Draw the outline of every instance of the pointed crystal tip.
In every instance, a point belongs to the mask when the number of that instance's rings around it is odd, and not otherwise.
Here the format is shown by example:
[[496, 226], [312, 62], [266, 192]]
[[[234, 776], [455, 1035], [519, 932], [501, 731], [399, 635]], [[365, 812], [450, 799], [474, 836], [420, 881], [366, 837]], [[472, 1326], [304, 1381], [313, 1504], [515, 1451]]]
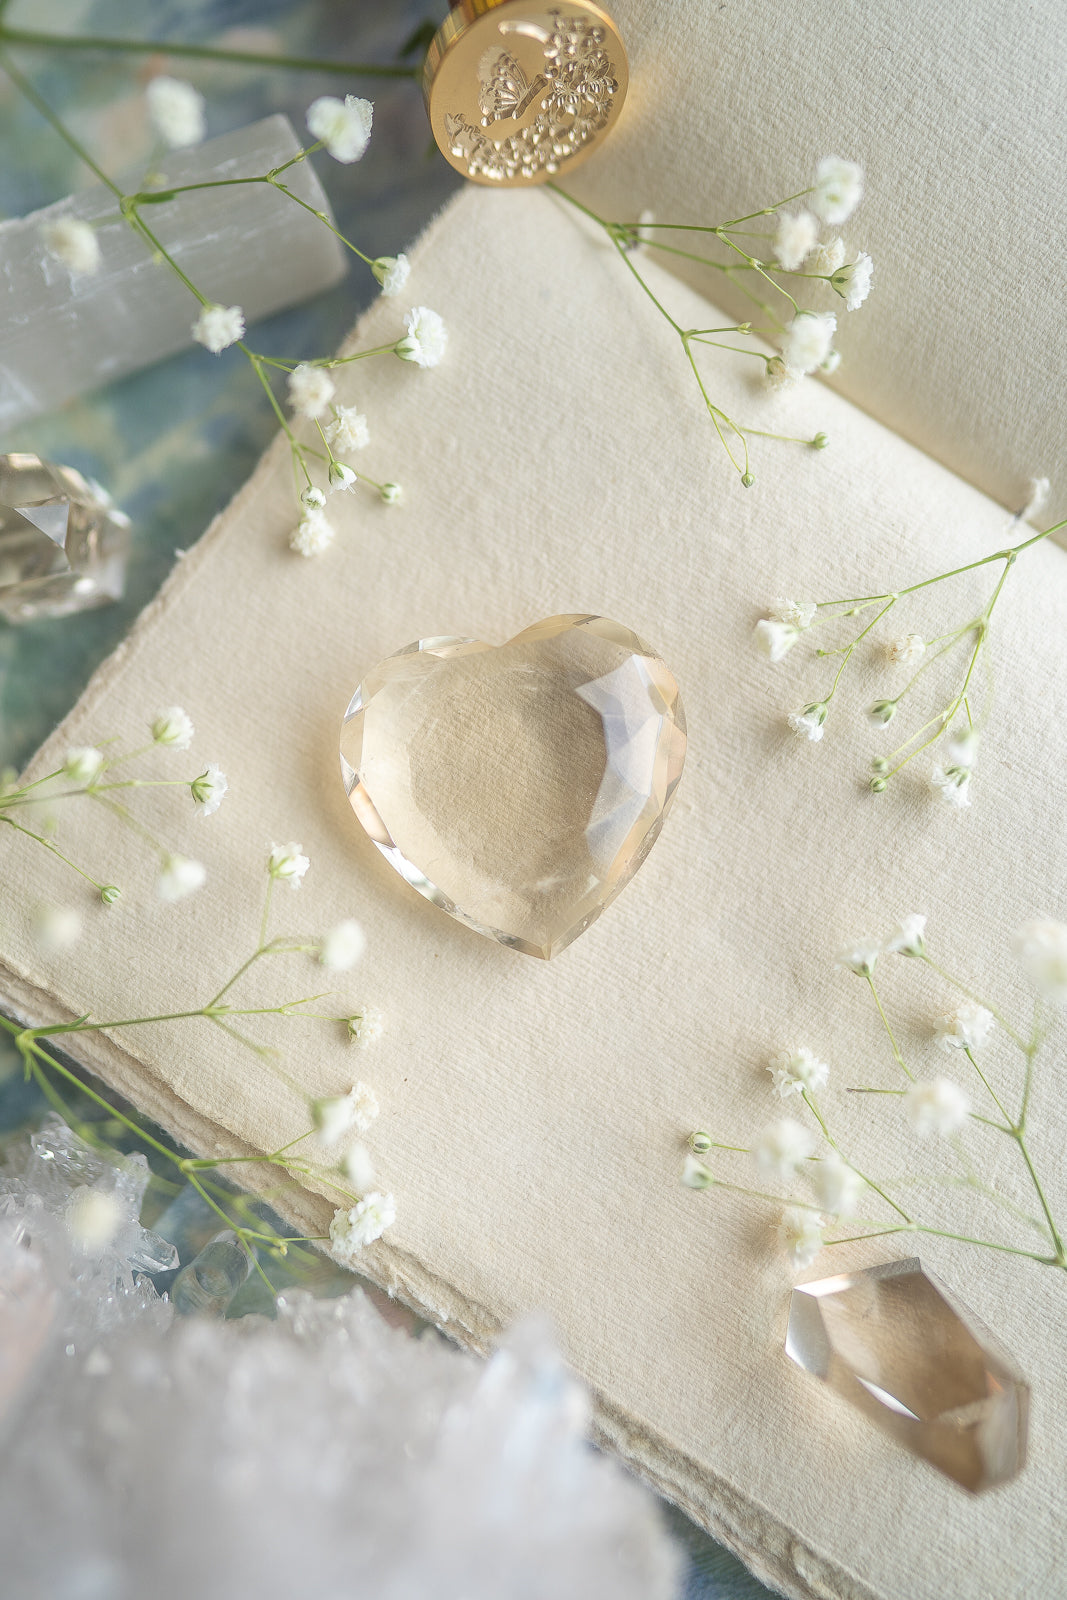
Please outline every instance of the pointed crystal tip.
[[894, 1439], [966, 1489], [976, 1493], [1013, 1479], [1025, 1465], [1029, 1387], [995, 1337], [915, 1257], [798, 1286], [793, 1290], [785, 1351], [795, 1363], [824, 1381]]
[[33, 453], [0, 453], [0, 615], [12, 622], [67, 615], [107, 603], [123, 594], [129, 539], [129, 520], [112, 505], [103, 489], [74, 469], [49, 463]]

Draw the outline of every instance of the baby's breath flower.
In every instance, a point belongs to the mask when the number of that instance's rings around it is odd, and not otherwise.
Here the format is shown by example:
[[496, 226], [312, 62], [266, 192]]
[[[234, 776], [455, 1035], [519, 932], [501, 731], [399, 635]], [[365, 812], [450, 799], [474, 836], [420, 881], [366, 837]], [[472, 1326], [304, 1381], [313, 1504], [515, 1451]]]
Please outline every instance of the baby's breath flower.
[[408, 333], [397, 342], [394, 352], [402, 359], [414, 363], [423, 368], [432, 368], [439, 364], [444, 355], [447, 343], [447, 331], [442, 318], [434, 311], [424, 307], [416, 307], [409, 312], [404, 320]]
[[396, 1208], [393, 1196], [373, 1191], [347, 1212], [341, 1209], [336, 1212], [330, 1227], [330, 1236], [334, 1257], [343, 1263], [354, 1264], [362, 1248], [378, 1239], [395, 1222]]
[[810, 1266], [824, 1246], [825, 1240], [821, 1220], [817, 1213], [798, 1207], [788, 1207], [783, 1210], [777, 1230], [779, 1240], [789, 1259], [794, 1270], [803, 1270]]
[[812, 209], [824, 223], [838, 225], [848, 220], [860, 202], [863, 192], [863, 171], [857, 164], [832, 155], [820, 161], [817, 168], [813, 196], [811, 200]]
[[370, 139], [373, 116], [373, 104], [369, 101], [350, 94], [342, 101], [334, 96], [323, 96], [316, 99], [307, 110], [306, 120], [308, 128], [316, 140], [320, 141], [333, 158], [344, 164], [350, 164], [359, 160], [364, 154]]
[[873, 269], [872, 258], [865, 252], [860, 252], [856, 259], [850, 264], [840, 267], [831, 277], [831, 286], [846, 301], [846, 310], [851, 311], [859, 308], [865, 301], [869, 294]]
[[888, 724], [896, 713], [898, 701], [890, 699], [884, 699], [875, 702], [868, 708], [867, 715], [869, 720], [876, 725], [880, 726]]
[[946, 742], [946, 750], [950, 761], [961, 767], [972, 768], [975, 764], [979, 742], [979, 734], [975, 728], [969, 726], [954, 731]]
[[410, 264], [406, 255], [401, 253], [395, 257], [381, 257], [375, 260], [372, 265], [373, 275], [381, 286], [383, 294], [390, 297], [401, 293], [407, 282], [410, 272]]
[[330, 461], [328, 476], [330, 485], [334, 490], [345, 491], [351, 489], [356, 482], [358, 475], [352, 468], [337, 460]]
[[872, 938], [862, 938], [842, 948], [836, 957], [837, 964], [865, 978], [872, 976], [879, 956], [882, 952], [882, 942]]
[[826, 359], [837, 324], [836, 314], [828, 312], [799, 311], [782, 334], [781, 355], [786, 368], [796, 376], [802, 376], [815, 370]]
[[366, 947], [366, 937], [359, 923], [352, 919], [346, 919], [335, 926], [325, 936], [319, 949], [319, 959], [323, 965], [333, 970], [349, 970], [358, 962]]
[[324, 436], [329, 446], [338, 453], [345, 454], [364, 448], [369, 442], [369, 431], [366, 417], [354, 407], [335, 406], [333, 418], [323, 427]]
[[1050, 492], [1050, 480], [1046, 477], [1040, 478], [1030, 478], [1028, 488], [1029, 496], [1026, 504], [1019, 515], [1021, 521], [1028, 521], [1037, 516], [1044, 508]]
[[766, 382], [772, 389], [779, 390], [791, 389], [797, 385], [800, 380], [800, 375], [787, 367], [781, 356], [776, 356], [767, 360], [764, 374]]
[[369, 1150], [362, 1142], [356, 1141], [347, 1150], [343, 1159], [342, 1169], [352, 1188], [361, 1195], [366, 1195], [373, 1187], [377, 1177]]
[[[828, 376], [833, 375], [840, 367], [842, 358], [839, 350], [831, 349], [820, 364], [818, 370]], [[828, 441], [828, 436], [824, 433], [816, 436], [816, 443], [821, 436], [825, 446]]]
[[378, 1041], [384, 1033], [385, 1021], [383, 1015], [377, 1008], [365, 1005], [347, 1019], [347, 1026], [349, 1037], [352, 1041], [362, 1047], [366, 1047]]
[[864, 1179], [836, 1153], [832, 1151], [820, 1161], [810, 1163], [807, 1172], [818, 1203], [828, 1213], [837, 1217], [852, 1215], [866, 1186]]
[[308, 486], [301, 493], [300, 498], [303, 505], [309, 509], [322, 509], [326, 503], [326, 495], [320, 488], [313, 486]]
[[149, 119], [154, 130], [161, 140], [172, 149], [183, 148], [200, 143], [205, 138], [204, 99], [190, 83], [161, 74], [151, 81], [146, 90]]
[[714, 1141], [708, 1133], [702, 1130], [697, 1130], [691, 1134], [688, 1142], [691, 1150], [699, 1155], [709, 1152], [714, 1146]]
[[788, 271], [797, 271], [817, 243], [818, 225], [816, 218], [805, 209], [795, 213], [783, 212], [779, 214], [778, 226], [773, 246], [774, 254], [782, 268]]
[[947, 767], [938, 764], [932, 771], [930, 777], [931, 788], [947, 803], [958, 810], [971, 805], [969, 791], [972, 773], [969, 768], [952, 765]]
[[323, 510], [317, 506], [310, 506], [290, 536], [289, 548], [307, 559], [323, 552], [332, 543], [335, 536], [335, 529]]
[[273, 880], [288, 882], [293, 889], [299, 889], [302, 880], [310, 865], [309, 858], [301, 853], [300, 843], [291, 842], [286, 844], [273, 844], [268, 860], [268, 873]]
[[904, 917], [883, 943], [883, 952], [887, 954], [896, 953], [911, 957], [921, 957], [925, 951], [924, 933], [927, 917], [922, 914], [909, 914]]
[[156, 886], [159, 898], [167, 902], [175, 902], [199, 889], [206, 880], [206, 869], [199, 861], [179, 855], [171, 855], [166, 858]]
[[90, 276], [99, 271], [102, 259], [99, 243], [95, 231], [87, 222], [69, 216], [57, 218], [43, 224], [40, 231], [43, 242], [49, 253], [73, 273]]
[[355, 1107], [351, 1093], [345, 1095], [324, 1097], [313, 1100], [310, 1106], [312, 1121], [317, 1137], [317, 1142], [324, 1147], [332, 1146], [355, 1125]]
[[98, 1256], [111, 1243], [122, 1223], [122, 1209], [115, 1195], [84, 1185], [71, 1190], [65, 1209], [64, 1220], [75, 1243], [83, 1255]]
[[91, 785], [104, 769], [105, 758], [102, 752], [94, 747], [73, 747], [68, 750], [64, 760], [63, 773], [66, 778], [79, 785]]
[[380, 491], [380, 498], [385, 505], [397, 505], [402, 500], [402, 490], [400, 485], [392, 482], [382, 484]]
[[838, 236], [831, 240], [818, 244], [808, 260], [808, 267], [811, 272], [820, 276], [831, 277], [844, 263], [846, 250], [843, 240]]
[[1051, 920], [1034, 920], [1024, 925], [1013, 938], [1013, 949], [1028, 977], [1042, 995], [1057, 1005], [1067, 1005], [1067, 925]]
[[940, 1078], [934, 1080], [911, 1083], [905, 1094], [905, 1111], [917, 1136], [924, 1138], [931, 1135], [950, 1136], [964, 1127], [969, 1119], [970, 1104], [966, 1094], [951, 1080]]
[[188, 749], [194, 736], [194, 727], [190, 718], [181, 707], [173, 706], [159, 711], [151, 722], [150, 729], [154, 743], [178, 750]]
[[781, 662], [800, 636], [800, 632], [795, 626], [770, 618], [763, 618], [755, 625], [754, 636], [757, 647], [773, 664]]
[[827, 1064], [817, 1058], [807, 1046], [801, 1046], [792, 1050], [784, 1050], [770, 1060], [767, 1070], [773, 1075], [776, 1091], [782, 1100], [793, 1094], [801, 1094], [806, 1090], [814, 1092], [822, 1089], [827, 1082], [829, 1071]]
[[774, 597], [768, 610], [770, 617], [803, 631], [811, 626], [816, 616], [818, 607], [816, 602], [799, 601], [784, 597]]
[[897, 638], [889, 642], [886, 647], [886, 654], [891, 662], [898, 664], [906, 664], [918, 659], [924, 654], [926, 647], [923, 637], [917, 634], [911, 634]]
[[800, 709], [788, 713], [787, 722], [794, 733], [813, 742], [821, 741], [824, 733], [824, 726], [828, 712], [827, 705], [823, 702], [810, 704]]
[[72, 908], [42, 905], [34, 911], [31, 921], [31, 933], [42, 950], [51, 953], [58, 953], [73, 946], [81, 936], [83, 923], [80, 914]]
[[290, 373], [288, 379], [288, 399], [290, 407], [295, 414], [314, 420], [323, 416], [332, 400], [335, 390], [334, 382], [324, 368], [306, 363], [300, 363]]
[[211, 352], [216, 354], [243, 338], [245, 331], [245, 320], [242, 308], [236, 305], [225, 307], [220, 304], [214, 304], [203, 307], [191, 330], [193, 338]]
[[196, 816], [207, 817], [217, 812], [228, 789], [228, 781], [216, 763], [209, 763], [205, 771], [189, 785], [195, 805]]
[[362, 1081], [357, 1081], [350, 1093], [354, 1111], [353, 1121], [357, 1131], [365, 1132], [379, 1115], [380, 1109], [378, 1099], [369, 1085]]
[[116, 885], [105, 885], [100, 892], [101, 901], [108, 906], [115, 904], [121, 897], [121, 891]]
[[701, 1190], [712, 1186], [714, 1182], [714, 1176], [711, 1170], [691, 1152], [686, 1155], [681, 1176], [681, 1182], [686, 1186], [694, 1189]]
[[809, 1131], [794, 1119], [783, 1118], [766, 1127], [757, 1138], [752, 1152], [761, 1173], [768, 1177], [787, 1179], [795, 1175], [813, 1152], [814, 1141]]
[[960, 1006], [954, 1013], [941, 1017], [935, 1025], [936, 1037], [943, 1048], [975, 1051], [984, 1046], [994, 1025], [994, 1017], [991, 1011], [977, 1003], [968, 1003]]

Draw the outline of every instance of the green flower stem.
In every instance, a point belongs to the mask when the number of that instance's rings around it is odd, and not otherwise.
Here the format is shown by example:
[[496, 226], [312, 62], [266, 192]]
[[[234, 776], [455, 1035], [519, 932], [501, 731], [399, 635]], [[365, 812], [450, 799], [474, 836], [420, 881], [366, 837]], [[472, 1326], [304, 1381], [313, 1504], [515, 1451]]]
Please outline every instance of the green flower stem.
[[870, 991], [889, 1041], [895, 1061], [909, 1080], [914, 1081], [914, 1075], [908, 1067], [905, 1061], [885, 1012], [873, 979], [873, 975], [868, 974], [866, 978]]
[[994, 1104], [1009, 1128], [1014, 1126], [1010, 1115], [995, 1092], [978, 1063], [970, 1047], [965, 1046], [964, 1053], [971, 1064]]
[[142, 55], [162, 54], [173, 57], [254, 66], [278, 67], [290, 70], [307, 71], [344, 76], [420, 80], [423, 65], [412, 68], [404, 65], [360, 62], [340, 62], [335, 59], [277, 54], [161, 40], [139, 40], [93, 35], [62, 34], [12, 27], [0, 22], [0, 42], [22, 47], [60, 51], [82, 51]]
[[0, 811], [0, 822], [5, 823], [20, 833], [35, 841], [56, 856], [76, 873], [91, 884], [97, 891], [102, 893], [106, 885], [98, 881], [89, 873], [80, 867], [49, 840], [18, 823], [11, 817]]
[[87, 790], [88, 797], [109, 811], [154, 849], [165, 863], [173, 853], [157, 839], [155, 835], [141, 822], [135, 818], [126, 806], [93, 790]]
[[[688, 337], [682, 333], [682, 344], [720, 441], [731, 463], [742, 477], [749, 473], [749, 457], [747, 441], [743, 433], [734, 422], [711, 401], [693, 355]], [[720, 426], [720, 419], [740, 440], [744, 450], [744, 460], [743, 465], [737, 462]]]
[[868, 624], [851, 642], [844, 650], [843, 657], [833, 681], [832, 687], [827, 695], [823, 697], [823, 703], [827, 704], [833, 697], [838, 687], [842, 674], [856, 647], [872, 630], [891, 609], [896, 602], [897, 595], [887, 596], [887, 602]]
[[11, 41], [13, 32], [0, 23], [0, 66], [23, 95], [27, 99], [93, 173], [121, 202], [123, 198], [122, 191], [100, 167], [88, 151], [61, 121], [31, 83], [14, 65], [2, 47], [4, 40]]
[[907, 1211], [901, 1206], [882, 1188], [866, 1174], [849, 1162], [830, 1133], [828, 1126], [816, 1103], [814, 1095], [805, 1088], [802, 1092], [802, 1098], [816, 1119], [827, 1142], [873, 1192], [877, 1194], [895, 1211], [910, 1224], [911, 1219]]
[[964, 1243], [1028, 1259], [1043, 1265], [1063, 1268], [1066, 1264], [1056, 1257], [1030, 1251], [1014, 1246], [934, 1228], [918, 1223], [913, 1223], [874, 1232], [827, 1240], [827, 1247], [847, 1244], [902, 1233], [919, 1233]]

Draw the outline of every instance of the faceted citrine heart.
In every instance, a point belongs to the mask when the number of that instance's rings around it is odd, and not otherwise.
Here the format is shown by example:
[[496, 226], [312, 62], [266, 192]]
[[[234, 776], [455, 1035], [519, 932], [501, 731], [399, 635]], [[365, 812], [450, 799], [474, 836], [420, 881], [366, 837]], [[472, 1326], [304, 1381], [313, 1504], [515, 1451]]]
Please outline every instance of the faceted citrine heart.
[[346, 792], [363, 827], [390, 863], [419, 892], [469, 927], [527, 954], [549, 959], [589, 926], [632, 877], [657, 837], [681, 774], [686, 746], [685, 723], [677, 686], [665, 664], [634, 633], [600, 616], [568, 615], [539, 622], [499, 648], [471, 639], [429, 637], [382, 661], [361, 683], [348, 707], [341, 735], [341, 763]]

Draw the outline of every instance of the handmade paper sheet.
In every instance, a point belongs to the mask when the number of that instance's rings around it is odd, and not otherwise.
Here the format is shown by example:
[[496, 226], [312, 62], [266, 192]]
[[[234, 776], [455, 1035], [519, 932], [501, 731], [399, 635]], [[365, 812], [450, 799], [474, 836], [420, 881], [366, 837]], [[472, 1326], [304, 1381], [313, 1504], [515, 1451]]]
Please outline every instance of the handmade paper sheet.
[[[218, 817], [175, 824], [175, 799], [145, 791], [145, 816], [209, 868], [206, 889], [172, 908], [153, 901], [152, 866], [106, 820], [76, 819], [82, 856], [124, 864], [125, 904], [94, 914], [84, 941], [62, 958], [44, 958], [26, 932], [34, 903], [71, 896], [71, 880], [25, 840], [3, 840], [2, 1000], [26, 1018], [161, 1012], [206, 1000], [255, 935], [270, 843], [298, 838], [313, 862], [301, 891], [277, 890], [277, 927], [306, 930], [358, 916], [369, 948], [344, 995], [381, 1006], [389, 1028], [372, 1055], [295, 1023], [283, 1036], [289, 1072], [312, 1095], [371, 1078], [383, 1107], [371, 1141], [382, 1182], [398, 1196], [397, 1226], [365, 1255], [366, 1271], [479, 1349], [524, 1309], [547, 1308], [577, 1369], [596, 1388], [603, 1436], [787, 1595], [925, 1599], [1042, 1593], [1067, 1555], [1058, 1508], [1066, 1465], [1061, 1276], [943, 1242], [922, 1241], [922, 1255], [1001, 1336], [1033, 1382], [1032, 1460], [1018, 1482], [977, 1502], [890, 1445], [786, 1359], [782, 1347], [792, 1275], [774, 1248], [767, 1211], [730, 1195], [692, 1193], [678, 1183], [685, 1137], [697, 1125], [743, 1144], [776, 1112], [765, 1061], [786, 1043], [805, 1040], [832, 1064], [835, 1082], [899, 1083], [861, 980], [832, 967], [838, 941], [922, 909], [947, 964], [1027, 1005], [1007, 944], [1012, 929], [1035, 913], [1064, 915], [1067, 845], [1051, 783], [1067, 752], [1067, 687], [1061, 662], [1067, 557], [1043, 546], [1018, 562], [996, 618], [996, 705], [969, 812], [932, 802], [922, 768], [878, 798], [865, 790], [872, 736], [859, 712], [876, 672], [815, 746], [785, 730], [782, 712], [809, 697], [816, 666], [800, 648], [777, 669], [753, 651], [752, 625], [771, 594], [848, 595], [905, 583], [1002, 546], [1004, 511], [830, 392], [768, 398], [735, 364], [715, 379], [727, 407], [753, 424], [804, 432], [816, 412], [832, 448], [770, 447], [758, 488], [742, 490], [724, 461], [670, 333], [599, 236], [550, 194], [465, 190], [413, 253], [412, 289], [449, 322], [448, 359], [429, 373], [385, 357], [343, 371], [340, 397], [367, 410], [375, 439], [360, 464], [405, 482], [402, 508], [336, 496], [337, 543], [305, 562], [287, 549], [294, 513], [288, 452], [281, 441], [173, 578], [32, 767], [43, 773], [70, 744], [135, 733], [157, 706], [181, 702], [197, 724], [196, 750], [225, 766], [232, 788]], [[369, 666], [420, 635], [464, 633], [501, 642], [537, 618], [580, 609], [607, 614], [646, 637], [678, 678], [691, 740], [676, 804], [647, 862], [598, 923], [551, 963], [527, 958], [458, 925], [401, 882], [356, 824], [341, 785], [336, 746], [348, 697]], [[305, 1102], [206, 1022], [84, 1037], [84, 1059], [197, 1150], [210, 1154], [275, 1149], [307, 1126]], [[853, 1098], [832, 1103], [856, 1155], [881, 1173], [915, 1164], [915, 1142], [893, 1108]], [[884, 981], [906, 1047], [926, 1059], [929, 1018], [953, 1003], [951, 993], [901, 960]], [[1034, 1150], [1051, 1170], [1067, 1136], [1062, 1096], [1053, 1080], [1038, 1083], [1032, 1116]], [[708, 325], [716, 310], [646, 262], [642, 267], [685, 324]], [[322, 1234], [333, 1206], [295, 1188], [280, 1203], [295, 1224]], [[908, 1238], [829, 1252], [828, 1271], [913, 1252]], [[381, 300], [356, 332], [353, 349], [394, 337], [396, 305]], [[322, 969], [298, 965], [291, 992], [317, 988]], [[920, 632], [945, 616], [943, 597], [913, 619]], [[1017, 1200], [1025, 1193], [1008, 1160], [996, 1177]], [[241, 992], [277, 999], [277, 972]], [[249, 1181], [273, 1187], [278, 1173], [251, 1167]]]

